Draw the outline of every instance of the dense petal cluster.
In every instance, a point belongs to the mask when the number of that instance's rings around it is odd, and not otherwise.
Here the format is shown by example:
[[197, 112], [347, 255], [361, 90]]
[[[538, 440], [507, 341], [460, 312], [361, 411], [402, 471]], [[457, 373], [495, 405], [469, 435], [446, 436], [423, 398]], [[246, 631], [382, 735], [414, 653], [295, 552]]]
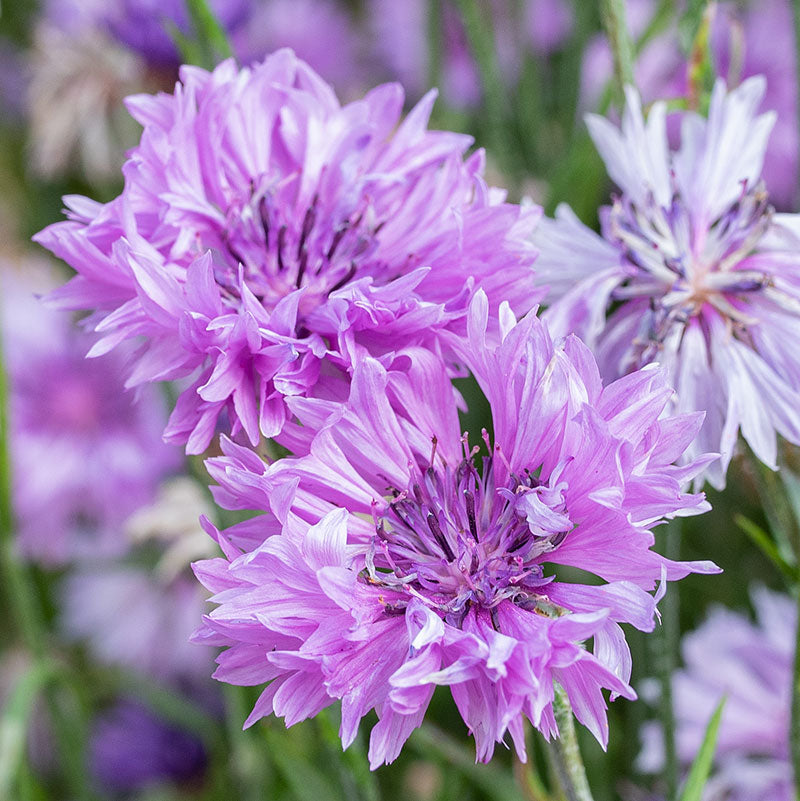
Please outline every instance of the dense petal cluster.
[[158, 392], [148, 386], [136, 399], [124, 393], [125, 353], [111, 354], [90, 363], [83, 359], [91, 338], [73, 327], [68, 315], [46, 309], [33, 292], [44, 292], [53, 287], [55, 278], [43, 264], [28, 260], [18, 268], [5, 262], [0, 273], [2, 336], [5, 365], [9, 375], [10, 447], [14, 471], [12, 487], [15, 513], [19, 524], [18, 545], [27, 556], [52, 565], [77, 557], [118, 554], [128, 547], [119, 529], [126, 518], [154, 497], [160, 480], [178, 468], [178, 455], [161, 441], [161, 431], [166, 420], [166, 407]]
[[[758, 620], [755, 624], [739, 613], [718, 607], [698, 629], [684, 638], [682, 648], [685, 668], [677, 672], [673, 681], [676, 723], [676, 741], [681, 759], [688, 765], [693, 761], [702, 742], [709, 719], [722, 697], [726, 698], [715, 755], [715, 767], [704, 797], [729, 801], [788, 801], [794, 797], [789, 741], [792, 675], [797, 618], [796, 606], [790, 597], [761, 588], [751, 593]], [[660, 739], [653, 728], [646, 735], [646, 748], [641, 760], [644, 767], [658, 769], [663, 758], [658, 745]]]
[[621, 130], [603, 118], [589, 117], [589, 129], [613, 179], [623, 191], [611, 207], [601, 209], [602, 237], [583, 226], [566, 206], [559, 207], [555, 221], [544, 220], [534, 241], [541, 251], [537, 272], [550, 287], [548, 321], [556, 333], [576, 332], [594, 349], [603, 376], [610, 380], [656, 360], [666, 368], [676, 392], [676, 411], [704, 410], [707, 417], [690, 457], [702, 451], [720, 451], [722, 460], [709, 466], [707, 478], [721, 488], [739, 429], [759, 459], [774, 468], [776, 461], [776, 431], [794, 443], [800, 443], [800, 420], [796, 400], [800, 379], [800, 355], [793, 344], [800, 334], [800, 216], [773, 213], [760, 174], [774, 113], [757, 114], [764, 89], [763, 79], [753, 78], [729, 93], [719, 81], [711, 98], [708, 119], [691, 112], [683, 114], [680, 149], [671, 152], [667, 143], [665, 103], [655, 103], [645, 123], [637, 94], [629, 89]]
[[[558, 734], [553, 712], [554, 681], [564, 688], [578, 717], [604, 745], [608, 736], [604, 690], [631, 698], [631, 660], [620, 622], [648, 631], [653, 628], [658, 582], [716, 568], [710, 563], [674, 563], [654, 552], [651, 528], [666, 517], [698, 513], [707, 507], [702, 495], [683, 494], [680, 486], [706, 463], [677, 468], [673, 463], [698, 430], [702, 415], [661, 417], [672, 392], [657, 369], [646, 368], [604, 388], [591, 354], [575, 337], [556, 348], [539, 318], [530, 315], [518, 324], [507, 305], [500, 309], [498, 343], [488, 336], [490, 315], [487, 297], [479, 291], [471, 304], [466, 335], [451, 335], [449, 345], [473, 371], [492, 408], [494, 439], [484, 432], [485, 451], [459, 430], [456, 401], [443, 366], [429, 351], [410, 348], [397, 355], [407, 364], [390, 371], [369, 357], [355, 367], [348, 404], [299, 397], [290, 403], [302, 429], [317, 431], [303, 456], [266, 465], [252, 452], [227, 441], [224, 457], [209, 461], [220, 503], [236, 508], [265, 509], [269, 513], [221, 533], [209, 527], [227, 556], [197, 564], [196, 572], [218, 603], [197, 638], [224, 647], [216, 677], [241, 685], [269, 682], [247, 722], [273, 712], [293, 724], [341, 698], [343, 743], [353, 741], [361, 718], [374, 708], [380, 718], [371, 735], [370, 760], [373, 767], [395, 758], [412, 730], [421, 723], [435, 686], [447, 685], [476, 743], [478, 759], [487, 761], [508, 732], [524, 758], [523, 717], [549, 737]], [[567, 565], [601, 578], [600, 585], [583, 584]]]
[[234, 432], [242, 428], [252, 444], [280, 433], [288, 416], [285, 398], [334, 391], [364, 348], [377, 357], [396, 348], [398, 343], [429, 340], [436, 330], [463, 316], [469, 293], [476, 284], [485, 288], [496, 308], [502, 298], [523, 314], [535, 300], [530, 267], [535, 251], [526, 239], [539, 211], [507, 204], [482, 181], [483, 152], [464, 158], [470, 137], [425, 129], [435, 95], [429, 94], [401, 123], [402, 91], [397, 85], [381, 85], [362, 100], [342, 106], [323, 80], [289, 50], [281, 50], [254, 67], [238, 70], [230, 60], [211, 72], [185, 67], [174, 94], [129, 98], [129, 109], [144, 127], [140, 145], [129, 154], [124, 192], [106, 206], [78, 197], [67, 198], [71, 219], [51, 226], [36, 237], [80, 273], [56, 295], [69, 308], [98, 309], [94, 329], [103, 335], [92, 354], [107, 352], [125, 339], [146, 337], [146, 345], [129, 376], [129, 385], [193, 374], [193, 381], [178, 401], [166, 437], [200, 453], [211, 441], [219, 415], [227, 411]]

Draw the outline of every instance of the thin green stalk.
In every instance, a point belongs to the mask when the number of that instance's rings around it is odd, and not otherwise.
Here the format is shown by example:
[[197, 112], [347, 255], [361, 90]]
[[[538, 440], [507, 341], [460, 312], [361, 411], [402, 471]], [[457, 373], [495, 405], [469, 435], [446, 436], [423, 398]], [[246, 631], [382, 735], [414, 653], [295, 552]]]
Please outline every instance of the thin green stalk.
[[44, 627], [41, 610], [32, 592], [32, 583], [15, 550], [14, 537], [14, 518], [11, 487], [11, 469], [9, 431], [9, 384], [5, 368], [2, 338], [0, 333], [0, 563], [6, 589], [7, 604], [15, 621], [19, 636], [31, 652], [39, 659], [43, 654], [44, 642]]
[[493, 28], [489, 20], [483, 15], [476, 0], [454, 0], [455, 5], [459, 8], [469, 44], [477, 64], [484, 93], [484, 100], [493, 154], [507, 167], [506, 172], [511, 173], [513, 149], [508, 138], [506, 87], [503, 80], [497, 58]]
[[633, 69], [634, 59], [634, 49], [627, 24], [625, 4], [624, 0], [602, 0], [602, 18], [613, 56], [615, 77], [620, 100], [624, 99], [624, 87], [630, 85], [635, 85]]
[[[794, 781], [794, 791], [795, 801], [800, 801], [800, 624], [798, 624], [795, 639], [795, 650], [793, 672], [791, 708], [790, 744]], [[795, 588], [795, 593], [797, 597], [798, 621], [800, 621], [800, 583]]]
[[[675, 583], [669, 589], [661, 603], [661, 624], [648, 639], [651, 660], [660, 688], [659, 707], [658, 711], [664, 739], [665, 759], [664, 776], [667, 801], [673, 801], [677, 796], [679, 780], [679, 768], [675, 737], [675, 725], [672, 686], [672, 676], [676, 668], [678, 647], [680, 635], [679, 626], [679, 583]], [[659, 550], [667, 559], [675, 560], [679, 558], [681, 532], [680, 519], [676, 518], [659, 531], [657, 536], [661, 541]]]
[[430, 86], [437, 87], [441, 86], [442, 70], [442, 51], [443, 39], [442, 0], [429, 0], [427, 7], [427, 30], [428, 52], [428, 82]]
[[559, 782], [568, 801], [593, 801], [577, 738], [572, 709], [565, 690], [559, 685], [555, 685], [555, 694], [553, 704], [554, 715], [559, 731], [559, 737], [551, 743], [549, 751]]

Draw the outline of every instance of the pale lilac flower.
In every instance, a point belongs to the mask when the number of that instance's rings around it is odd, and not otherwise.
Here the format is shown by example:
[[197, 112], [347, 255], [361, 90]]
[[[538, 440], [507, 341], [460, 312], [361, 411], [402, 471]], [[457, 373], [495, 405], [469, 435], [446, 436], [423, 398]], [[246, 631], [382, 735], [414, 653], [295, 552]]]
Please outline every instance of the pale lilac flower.
[[576, 333], [594, 350], [603, 376], [610, 380], [656, 360], [664, 366], [676, 391], [675, 409], [679, 412], [702, 410], [707, 414], [698, 439], [688, 452], [689, 459], [704, 451], [720, 451], [722, 459], [708, 467], [707, 479], [722, 488], [739, 429], [758, 458], [774, 469], [776, 462], [776, 432], [795, 443], [800, 443], [797, 391], [800, 386], [800, 353], [794, 345], [800, 334], [800, 216], [773, 213], [760, 174], [774, 113], [757, 114], [764, 90], [764, 79], [752, 78], [730, 93], [720, 81], [712, 94], [708, 120], [692, 112], [682, 115], [681, 148], [671, 152], [667, 142], [664, 103], [655, 103], [645, 123], [637, 94], [630, 88], [621, 130], [605, 119], [591, 115], [587, 120], [593, 138], [622, 194], [600, 212], [602, 237], [581, 224], [567, 206], [559, 207], [554, 221], [544, 219], [534, 240], [541, 252], [536, 273], [550, 287], [548, 321], [557, 334]]
[[[605, 745], [609, 736], [603, 688], [632, 699], [631, 658], [620, 623], [653, 630], [657, 582], [716, 569], [710, 562], [674, 563], [652, 551], [652, 527], [668, 517], [698, 513], [708, 507], [701, 495], [682, 494], [680, 487], [704, 462], [680, 469], [672, 464], [697, 431], [701, 415], [660, 417], [671, 393], [657, 369], [647, 368], [604, 388], [590, 353], [575, 337], [555, 348], [542, 322], [532, 314], [517, 324], [507, 304], [500, 311], [501, 344], [492, 344], [487, 297], [480, 291], [471, 304], [467, 338], [452, 337], [451, 345], [472, 370], [491, 405], [495, 436], [481, 435], [489, 452], [478, 458], [480, 437], [460, 434], [456, 402], [444, 366], [427, 350], [398, 351], [395, 370], [367, 357], [355, 368], [348, 405], [300, 397], [290, 403], [303, 427], [319, 431], [306, 456], [265, 466], [253, 452], [226, 441], [225, 457], [209, 461], [223, 506], [269, 509], [269, 513], [216, 536], [227, 557], [196, 564], [196, 573], [218, 603], [196, 639], [229, 648], [220, 655], [216, 678], [235, 684], [268, 683], [246, 724], [273, 712], [291, 725], [342, 699], [342, 743], [351, 744], [362, 717], [374, 708], [380, 720], [372, 731], [369, 756], [372, 768], [394, 759], [412, 730], [420, 724], [436, 685], [447, 685], [476, 743], [478, 760], [487, 761], [508, 732], [521, 758], [525, 756], [523, 717], [549, 737], [558, 735], [552, 708], [555, 681], [567, 691], [577, 718]], [[603, 579], [599, 586], [559, 581], [559, 566], [577, 567]], [[243, 553], [258, 536], [265, 541]]]
[[120, 527], [129, 515], [154, 497], [159, 481], [178, 467], [180, 461], [172, 448], [163, 444], [160, 436], [166, 417], [166, 405], [153, 387], [146, 387], [136, 398], [123, 392], [124, 351], [87, 363], [84, 356], [91, 343], [89, 336], [73, 327], [69, 315], [47, 309], [34, 294], [50, 290], [55, 284], [54, 275], [44, 264], [28, 259], [17, 266], [5, 261], [0, 272], [3, 352], [10, 383], [9, 408], [14, 510], [18, 525], [18, 546], [25, 555], [47, 564], [59, 564], [76, 557], [118, 554], [128, 549]]
[[464, 157], [470, 137], [426, 129], [435, 94], [429, 93], [402, 122], [403, 91], [393, 83], [376, 88], [362, 100], [341, 106], [327, 84], [289, 50], [280, 50], [258, 65], [240, 70], [229, 60], [212, 72], [186, 67], [173, 95], [130, 97], [128, 107], [144, 127], [141, 144], [129, 154], [124, 193], [105, 206], [81, 197], [67, 197], [70, 220], [50, 226], [35, 237], [80, 272], [54, 296], [64, 307], [100, 310], [92, 319], [101, 336], [91, 355], [104, 353], [130, 337], [147, 341], [129, 376], [128, 385], [192, 375], [193, 381], [180, 397], [166, 433], [168, 441], [186, 443], [188, 452], [201, 453], [210, 442], [221, 414], [227, 411], [234, 433], [242, 428], [251, 443], [280, 434], [288, 415], [285, 398], [340, 391], [352, 363], [365, 349], [377, 357], [395, 350], [399, 344], [429, 343], [436, 331], [463, 318], [469, 293], [478, 285], [487, 290], [494, 308], [507, 299], [517, 314], [528, 312], [536, 298], [530, 266], [535, 253], [527, 238], [540, 210], [502, 203], [503, 193], [489, 189], [483, 181], [483, 151]]
[[168, 683], [189, 680], [197, 683], [207, 676], [210, 660], [205, 652], [189, 641], [204, 606], [204, 593], [190, 577], [183, 575], [168, 580], [147, 569], [120, 564], [86, 564], [67, 576], [62, 587], [60, 630], [67, 641], [85, 641], [94, 658], [104, 663], [135, 671]]
[[[720, 607], [694, 632], [684, 637], [682, 648], [685, 667], [674, 675], [673, 683], [676, 723], [676, 740], [680, 759], [688, 766], [696, 757], [712, 713], [724, 695], [726, 701], [719, 732], [713, 772], [703, 797], [707, 801], [791, 801], [794, 797], [789, 741], [792, 675], [797, 618], [795, 603], [787, 596], [761, 588], [751, 593], [758, 621], [754, 624], [743, 615]], [[649, 771], [657, 771], [664, 760], [657, 727], [651, 726], [645, 730], [645, 748], [639, 763]]]

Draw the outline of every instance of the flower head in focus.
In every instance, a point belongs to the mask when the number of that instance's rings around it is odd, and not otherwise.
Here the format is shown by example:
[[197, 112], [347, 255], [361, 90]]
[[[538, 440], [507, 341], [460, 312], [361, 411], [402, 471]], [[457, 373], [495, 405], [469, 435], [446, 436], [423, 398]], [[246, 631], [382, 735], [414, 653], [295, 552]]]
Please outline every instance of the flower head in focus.
[[539, 211], [506, 203], [482, 180], [483, 152], [463, 157], [472, 140], [464, 135], [426, 130], [434, 94], [428, 94], [402, 122], [403, 91], [395, 84], [380, 86], [361, 100], [341, 106], [328, 85], [289, 50], [281, 50], [251, 68], [239, 69], [229, 60], [210, 72], [186, 67], [173, 95], [130, 97], [128, 107], [144, 127], [140, 145], [129, 154], [124, 192], [107, 206], [79, 197], [67, 198], [70, 219], [40, 232], [36, 238], [80, 273], [53, 296], [69, 308], [96, 309], [94, 328], [102, 336], [91, 353], [104, 353], [130, 337], [147, 340], [127, 382], [131, 385], [192, 375], [194, 380], [179, 399], [166, 433], [169, 441], [187, 443], [188, 452], [202, 452], [210, 442], [221, 414], [227, 413], [234, 433], [242, 429], [251, 443], [280, 434], [287, 419], [287, 397], [340, 392], [353, 362], [364, 350], [380, 358], [402, 344], [431, 343], [434, 332], [463, 319], [469, 293], [481, 285], [495, 307], [507, 299], [516, 313], [526, 313], [536, 299], [530, 267], [535, 254], [527, 238]]
[[90, 363], [83, 358], [92, 341], [73, 326], [67, 314], [47, 309], [35, 295], [53, 288], [55, 275], [41, 263], [29, 259], [17, 266], [5, 261], [0, 272], [2, 335], [5, 363], [9, 376], [10, 447], [13, 469], [13, 502], [18, 525], [18, 544], [24, 555], [52, 566], [80, 556], [108, 556], [126, 551], [128, 546], [120, 530], [126, 517], [154, 497], [159, 481], [178, 468], [179, 461], [173, 449], [161, 442], [161, 433], [166, 417], [166, 407], [158, 392], [149, 386], [135, 398], [124, 393], [125, 352], [110, 354]]
[[[421, 723], [435, 686], [446, 685], [476, 742], [478, 760], [487, 761], [508, 732], [523, 759], [525, 716], [548, 737], [558, 734], [553, 712], [554, 681], [565, 689], [577, 717], [604, 745], [609, 737], [603, 688], [632, 699], [630, 656], [620, 623], [653, 630], [657, 582], [716, 569], [711, 563], [674, 563], [653, 552], [651, 528], [666, 517], [699, 513], [707, 507], [702, 495], [683, 494], [680, 485], [703, 465], [673, 466], [699, 427], [700, 415], [660, 417], [671, 393], [657, 369], [646, 368], [604, 388], [590, 354], [575, 337], [555, 348], [542, 322], [532, 314], [517, 324], [507, 305], [500, 310], [501, 344], [491, 344], [487, 296], [478, 292], [470, 307], [467, 338], [452, 336], [450, 344], [473, 371], [492, 407], [495, 437], [461, 434], [451, 386], [443, 366], [429, 351], [411, 348], [397, 355], [409, 364], [391, 371], [369, 358], [355, 368], [348, 405], [298, 397], [290, 403], [304, 429], [319, 430], [306, 455], [265, 466], [253, 452], [227, 441], [226, 456], [209, 462], [220, 504], [270, 512], [216, 536], [228, 557], [199, 563], [195, 570], [218, 604], [196, 639], [225, 647], [215, 677], [234, 684], [268, 684], [247, 723], [273, 712], [291, 725], [341, 698], [343, 744], [353, 742], [361, 718], [374, 708], [380, 720], [371, 733], [371, 766], [394, 760], [411, 731]], [[602, 579], [600, 586], [564, 581], [564, 565], [582, 569]]]
[[800, 380], [800, 355], [793, 345], [800, 333], [800, 215], [775, 214], [759, 175], [775, 114], [757, 114], [765, 83], [754, 77], [729, 93], [721, 81], [714, 88], [707, 119], [689, 111], [682, 116], [681, 148], [671, 152], [667, 143], [664, 103], [655, 103], [645, 123], [637, 94], [630, 88], [621, 129], [601, 117], [588, 118], [589, 129], [613, 179], [623, 192], [601, 211], [602, 237], [582, 225], [568, 207], [559, 207], [554, 221], [544, 220], [534, 240], [541, 253], [536, 272], [550, 288], [548, 322], [557, 334], [577, 333], [591, 346], [604, 376], [610, 380], [655, 361], [664, 366], [676, 391], [676, 411], [706, 411], [706, 420], [688, 458], [704, 451], [720, 451], [722, 459], [709, 465], [706, 476], [714, 486], [723, 487], [739, 429], [758, 458], [774, 468], [776, 461], [776, 431], [794, 443], [800, 443], [800, 417], [796, 401]]
[[[758, 621], [754, 624], [743, 615], [720, 607], [694, 632], [684, 637], [682, 648], [685, 667], [676, 673], [673, 680], [678, 755], [686, 765], [691, 764], [701, 746], [709, 719], [722, 697], [726, 697], [718, 738], [714, 767], [704, 798], [732, 801], [790, 801], [794, 795], [789, 742], [792, 673], [797, 620], [796, 606], [790, 597], [761, 588], [751, 593]], [[643, 770], [659, 770], [663, 761], [658, 728], [654, 725], [645, 729], [645, 748], [639, 760]]]

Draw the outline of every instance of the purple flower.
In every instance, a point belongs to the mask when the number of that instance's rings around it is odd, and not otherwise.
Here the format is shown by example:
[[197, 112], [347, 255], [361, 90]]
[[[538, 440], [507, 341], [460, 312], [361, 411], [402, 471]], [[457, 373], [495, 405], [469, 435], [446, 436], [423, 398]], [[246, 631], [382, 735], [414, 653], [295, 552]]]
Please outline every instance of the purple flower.
[[68, 315], [47, 309], [33, 294], [53, 287], [53, 276], [41, 263], [26, 261], [22, 270], [5, 263], [0, 271], [2, 335], [6, 366], [10, 381], [11, 456], [13, 467], [13, 497], [18, 526], [18, 545], [26, 555], [47, 564], [60, 564], [74, 557], [118, 554], [128, 548], [119, 527], [130, 514], [154, 497], [159, 481], [179, 466], [176, 453], [160, 441], [166, 414], [165, 404], [154, 389], [147, 386], [136, 400], [123, 393], [124, 351], [87, 363], [83, 356], [90, 345], [89, 337], [72, 326]]
[[125, 167], [124, 193], [105, 206], [80, 197], [66, 197], [70, 220], [50, 226], [35, 237], [80, 272], [54, 296], [65, 307], [98, 309], [93, 326], [102, 336], [91, 355], [107, 352], [129, 337], [147, 340], [127, 382], [130, 386], [192, 374], [192, 384], [180, 397], [165, 435], [170, 442], [186, 442], [189, 453], [203, 452], [211, 440], [220, 414], [228, 413], [234, 433], [242, 428], [251, 443], [280, 434], [287, 417], [286, 398], [339, 390], [354, 359], [365, 350], [379, 357], [402, 345], [430, 341], [436, 330], [463, 318], [467, 299], [474, 286], [486, 288], [494, 308], [507, 299], [517, 314], [527, 312], [536, 299], [530, 266], [535, 253], [526, 238], [539, 212], [502, 202], [502, 194], [483, 183], [483, 151], [464, 159], [470, 137], [425, 129], [435, 94], [430, 92], [401, 124], [402, 90], [396, 85], [379, 86], [362, 100], [341, 106], [328, 85], [290, 51], [282, 49], [251, 69], [238, 70], [230, 60], [211, 72], [185, 67], [174, 95], [130, 97], [127, 104], [145, 132]]
[[[479, 291], [470, 308], [467, 337], [451, 337], [450, 345], [471, 368], [493, 409], [494, 441], [482, 433], [487, 452], [478, 459], [480, 438], [460, 433], [456, 399], [442, 363], [428, 351], [414, 348], [398, 352], [394, 370], [368, 357], [355, 368], [348, 405], [299, 397], [290, 402], [303, 430], [318, 430], [306, 456], [265, 466], [253, 452], [227, 441], [224, 457], [209, 461], [220, 504], [269, 511], [222, 534], [211, 528], [227, 557], [196, 564], [196, 572], [218, 603], [196, 639], [225, 647], [215, 677], [237, 685], [269, 682], [245, 725], [273, 712], [291, 725], [341, 698], [343, 744], [351, 744], [362, 717], [374, 708], [380, 718], [371, 735], [370, 761], [373, 768], [396, 757], [409, 734], [421, 721], [436, 685], [447, 685], [476, 743], [478, 760], [487, 761], [507, 731], [524, 759], [523, 717], [549, 737], [558, 734], [552, 708], [555, 681], [567, 691], [576, 715], [604, 745], [609, 737], [603, 688], [632, 699], [630, 655], [620, 622], [648, 631], [654, 627], [656, 582], [717, 569], [710, 563], [674, 563], [653, 552], [651, 528], [666, 517], [698, 513], [708, 507], [701, 495], [683, 495], [679, 486], [703, 465], [673, 466], [697, 430], [702, 416], [660, 417], [671, 393], [657, 369], [642, 370], [604, 388], [589, 351], [574, 337], [555, 348], [542, 322], [531, 314], [517, 325], [507, 304], [500, 309], [501, 344], [487, 338], [489, 303]], [[600, 586], [564, 582], [558, 566], [574, 566], [602, 578]]]
[[92, 775], [103, 788], [115, 792], [130, 792], [166, 781], [179, 782], [201, 777], [206, 767], [207, 758], [202, 743], [195, 737], [183, 730], [167, 723], [137, 702], [123, 699], [93, 721], [89, 747], [89, 757]]
[[[729, 801], [790, 801], [794, 796], [792, 773], [789, 757], [789, 737], [792, 673], [797, 616], [795, 604], [789, 597], [760, 588], [751, 594], [758, 619], [754, 625], [742, 614], [718, 607], [695, 632], [684, 637], [682, 649], [685, 667], [674, 675], [673, 686], [679, 756], [688, 765], [693, 761], [702, 742], [709, 719], [722, 697], [726, 697], [715, 757], [715, 767], [704, 797]], [[645, 768], [658, 770], [663, 761], [658, 730], [651, 727], [646, 732], [646, 748], [640, 760]]]
[[[180, 54], [169, 32], [172, 26], [184, 35], [192, 35], [191, 20], [184, 0], [48, 0], [42, 17], [49, 25], [74, 35], [90, 29], [107, 35], [141, 57], [151, 68], [172, 70], [180, 64]], [[234, 32], [247, 21], [256, 4], [255, 0], [210, 0], [210, 6], [228, 33]]]
[[242, 64], [263, 60], [267, 54], [281, 47], [290, 47], [303, 60], [336, 88], [350, 92], [362, 89], [367, 77], [360, 62], [360, 44], [354, 24], [346, 9], [335, 0], [269, 0], [255, 4], [246, 24], [241, 25], [232, 38], [233, 49]]
[[593, 349], [604, 377], [611, 380], [656, 360], [665, 367], [676, 393], [675, 409], [680, 413], [697, 410], [707, 412], [702, 430], [687, 455], [691, 458], [704, 451], [720, 451], [722, 459], [708, 466], [707, 479], [722, 488], [739, 429], [759, 459], [774, 469], [776, 460], [775, 432], [800, 444], [800, 421], [796, 399], [800, 381], [800, 355], [793, 344], [800, 335], [800, 216], [774, 213], [760, 177], [766, 145], [775, 114], [756, 114], [764, 91], [764, 79], [752, 78], [730, 93], [718, 81], [712, 96], [708, 120], [694, 113], [683, 114], [681, 148], [669, 150], [665, 127], [665, 104], [655, 103], [645, 124], [638, 96], [630, 89], [621, 130], [602, 117], [587, 118], [592, 137], [622, 195], [600, 211], [602, 237], [582, 225], [566, 205], [558, 208], [555, 221], [544, 220], [534, 240], [541, 252], [536, 272], [550, 287], [548, 321], [557, 334], [576, 333]]

